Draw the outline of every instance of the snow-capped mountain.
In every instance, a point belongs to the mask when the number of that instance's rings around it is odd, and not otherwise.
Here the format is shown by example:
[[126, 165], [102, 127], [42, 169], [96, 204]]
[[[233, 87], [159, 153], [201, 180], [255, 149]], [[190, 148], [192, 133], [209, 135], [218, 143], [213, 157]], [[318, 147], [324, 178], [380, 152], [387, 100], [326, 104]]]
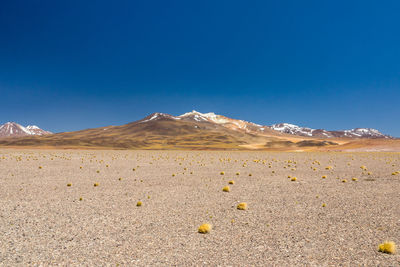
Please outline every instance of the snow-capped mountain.
[[42, 135], [51, 134], [51, 132], [40, 129], [38, 126], [32, 125], [25, 127], [17, 123], [13, 122], [8, 122], [0, 126], [0, 138], [3, 137], [17, 137], [21, 136], [38, 135]]
[[280, 123], [278, 124], [274, 124], [270, 126], [271, 129], [284, 133], [296, 135], [305, 136], [313, 136], [313, 129], [305, 127], [299, 127], [299, 126], [287, 123]]
[[182, 121], [193, 121], [201, 123], [202, 122], [206, 122], [218, 124], [223, 125], [224, 127], [236, 130], [243, 130], [247, 132], [258, 131], [265, 131], [267, 128], [257, 124], [241, 120], [232, 119], [221, 115], [218, 115], [212, 112], [208, 113], [201, 113], [194, 110], [193, 111], [177, 116], [173, 116], [168, 114], [162, 113], [154, 113], [150, 115], [139, 121], [141, 123], [163, 119], [177, 120]]
[[201, 113], [194, 110], [192, 111], [176, 117], [173, 119], [192, 120], [200, 122], [205, 121], [220, 124], [228, 128], [236, 130], [243, 130], [249, 133], [266, 133], [269, 129], [283, 133], [301, 136], [324, 138], [338, 138], [342, 137], [357, 138], [390, 138], [390, 137], [379, 132], [378, 130], [370, 128], [357, 128], [349, 130], [329, 131], [322, 129], [313, 129], [306, 127], [301, 127], [293, 124], [285, 123], [276, 124], [269, 126], [265, 126], [241, 120], [237, 120], [213, 113], [214, 112], [206, 113]]
[[152, 121], [163, 119], [177, 119], [177, 117], [167, 114], [163, 113], [155, 112], [157, 113], [153, 113], [139, 121], [139, 123], [143, 123], [147, 122]]
[[[378, 130], [359, 128], [341, 131], [329, 131], [321, 129], [313, 129], [285, 123], [269, 126], [265, 126], [242, 120], [237, 120], [213, 113], [202, 113], [193, 111], [177, 116], [161, 113], [154, 113], [140, 120], [117, 126], [106, 126], [70, 132], [57, 133], [45, 136], [37, 136], [49, 132], [42, 133], [39, 127], [31, 126], [24, 127], [15, 123], [7, 123], [0, 126], [0, 136], [5, 138], [0, 138], [0, 146], [37, 146], [60, 147], [102, 147], [124, 149], [163, 149], [238, 150], [272, 150], [287, 151], [331, 149], [336, 150], [358, 148], [375, 148], [379, 149], [388, 147], [395, 152], [400, 145], [399, 140], [383, 135]], [[348, 137], [340, 140], [344, 142], [336, 142], [335, 137]], [[22, 136], [19, 138], [7, 138], [9, 136]], [[372, 140], [367, 138], [373, 138], [382, 140]]]
[[[298, 136], [322, 138], [393, 138], [383, 134], [376, 129], [368, 128], [357, 128], [349, 130], [340, 130], [330, 131], [322, 129], [313, 129], [311, 128], [298, 126], [293, 124], [285, 123], [274, 124], [270, 126], [265, 126], [242, 120], [234, 119], [219, 115], [212, 112], [206, 113], [202, 113], [194, 110], [178, 116], [162, 113], [154, 113], [136, 122], [142, 124], [150, 123], [154, 121], [163, 120], [190, 122], [196, 122], [195, 128], [202, 126], [212, 127], [212, 124], [219, 127], [222, 126], [225, 128], [236, 131], [242, 134], [249, 134], [257, 136], [272, 136], [285, 134], [289, 134]], [[26, 127], [14, 122], [8, 122], [0, 126], [0, 138], [5, 137], [24, 136], [41, 135], [52, 134], [50, 132], [43, 130], [36, 126], [32, 125]], [[170, 125], [173, 127], [174, 123]]]
[[349, 130], [329, 131], [322, 129], [313, 129], [306, 127], [301, 127], [296, 125], [285, 123], [281, 123], [279, 124], [275, 124], [270, 126], [271, 129], [284, 133], [302, 136], [316, 137], [321, 138], [335, 138], [333, 137], [339, 138], [343, 137], [356, 138], [390, 138], [390, 136], [382, 134], [382, 133], [375, 129], [369, 128], [357, 128]]
[[178, 116], [174, 116], [163, 113], [154, 113], [139, 121], [143, 123], [150, 121], [164, 119], [187, 121], [194, 121], [199, 123], [206, 122], [218, 124], [230, 129], [253, 134], [269, 134], [278, 132], [300, 136], [323, 138], [339, 138], [343, 137], [354, 138], [390, 138], [390, 137], [379, 132], [378, 130], [369, 128], [357, 128], [349, 130], [329, 131], [322, 129], [314, 129], [306, 127], [301, 127], [293, 124], [283, 123], [276, 124], [269, 126], [265, 126], [242, 120], [232, 119], [212, 112], [206, 113], [202, 113], [194, 110]]
[[267, 131], [268, 127], [257, 124], [250, 122], [230, 118], [220, 115], [218, 115], [212, 112], [208, 113], [201, 113], [194, 110], [193, 111], [181, 115], [176, 118], [184, 120], [194, 120], [200, 122], [205, 121], [222, 125], [227, 128], [235, 130], [242, 130], [249, 133], [253, 132], [257, 132], [261, 133]]

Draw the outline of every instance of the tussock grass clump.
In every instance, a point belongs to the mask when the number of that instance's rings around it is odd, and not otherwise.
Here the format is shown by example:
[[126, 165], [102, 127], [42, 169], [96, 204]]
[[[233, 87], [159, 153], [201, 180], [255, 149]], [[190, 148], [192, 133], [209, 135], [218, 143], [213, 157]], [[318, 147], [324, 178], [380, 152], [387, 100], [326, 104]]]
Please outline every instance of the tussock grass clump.
[[222, 191], [225, 192], [230, 192], [230, 187], [228, 186], [224, 186], [226, 187], [223, 187]]
[[293, 177], [292, 176], [291, 181], [297, 181], [297, 177]]
[[233, 185], [235, 183], [234, 180], [230, 180], [228, 183]]
[[353, 176], [352, 181], [358, 181], [358, 178], [354, 177]]
[[221, 174], [219, 175], [224, 175], [226, 173], [223, 171], [219, 173]]
[[82, 201], [84, 199], [81, 197], [80, 196], [79, 201]]
[[99, 183], [94, 183], [94, 187], [100, 186], [99, 185]]
[[203, 224], [198, 228], [198, 232], [204, 234], [206, 234], [210, 232], [212, 228], [212, 225], [207, 223], [204, 224]]
[[330, 170], [334, 167], [331, 166], [328, 166], [324, 169], [329, 170]]
[[395, 254], [396, 252], [396, 244], [392, 241], [385, 241], [384, 243], [378, 245], [378, 251], [381, 252], [389, 254]]
[[348, 180], [344, 179], [343, 178], [342, 183], [346, 183], [347, 181]]
[[240, 210], [247, 210], [247, 203], [243, 202], [241, 204], [240, 202], [237, 206], [237, 209]]
[[42, 166], [39, 166], [39, 169], [42, 169]]
[[240, 175], [240, 173], [238, 172], [236, 172], [236, 175]]
[[323, 174], [322, 179], [326, 179], [327, 177], [328, 176], [324, 175]]
[[73, 185], [70, 183], [68, 183], [67, 186], [70, 187]]
[[138, 207], [142, 206], [142, 202], [140, 201], [138, 201], [136, 205]]
[[322, 207], [326, 207], [326, 204], [324, 203], [323, 202]]

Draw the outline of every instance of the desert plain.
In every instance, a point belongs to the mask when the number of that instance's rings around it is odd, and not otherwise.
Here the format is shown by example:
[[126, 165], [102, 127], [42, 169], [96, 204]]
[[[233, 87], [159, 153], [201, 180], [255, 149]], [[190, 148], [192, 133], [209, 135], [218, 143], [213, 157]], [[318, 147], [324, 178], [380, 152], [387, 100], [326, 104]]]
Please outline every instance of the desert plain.
[[[0, 150], [0, 266], [203, 266], [400, 266], [400, 254], [379, 253], [378, 245], [387, 240], [400, 244], [400, 153], [332, 152], [300, 152], [192, 151], [168, 151], [4, 149]], [[212, 224], [212, 230], [206, 234], [197, 233], [202, 223]], [[237, 210], [237, 204], [247, 202], [247, 210]], [[230, 192], [221, 191], [224, 186], [229, 186]]]

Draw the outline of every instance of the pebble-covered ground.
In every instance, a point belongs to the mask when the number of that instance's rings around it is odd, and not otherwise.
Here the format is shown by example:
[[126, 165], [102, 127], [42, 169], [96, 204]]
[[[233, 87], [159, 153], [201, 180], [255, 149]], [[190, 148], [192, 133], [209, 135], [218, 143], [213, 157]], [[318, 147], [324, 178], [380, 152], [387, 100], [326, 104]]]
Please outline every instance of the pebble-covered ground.
[[[304, 153], [160, 151], [95, 151], [73, 150], [24, 150], [2, 149], [0, 153], [0, 266], [62, 265], [75, 266], [169, 266], [173, 265], [276, 266], [400, 266], [400, 254], [386, 254], [378, 251], [378, 245], [386, 240], [400, 244], [400, 153]], [[212, 224], [212, 230], [206, 234], [198, 233], [198, 227], [204, 223]], [[236, 209], [241, 201], [247, 204], [247, 210]], [[223, 192], [224, 186], [229, 186], [229, 192]]]

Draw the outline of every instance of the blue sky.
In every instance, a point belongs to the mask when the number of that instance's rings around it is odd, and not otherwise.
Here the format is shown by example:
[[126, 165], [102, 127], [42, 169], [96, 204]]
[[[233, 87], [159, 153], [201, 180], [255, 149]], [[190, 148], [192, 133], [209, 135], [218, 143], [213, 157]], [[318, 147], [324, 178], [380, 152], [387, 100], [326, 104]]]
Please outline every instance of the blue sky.
[[214, 1], [3, 1], [0, 5], [0, 122], [15, 121], [25, 125], [34, 124], [55, 132], [122, 124], [137, 120], [153, 112], [161, 112], [177, 115], [193, 110], [215, 113], [267, 125], [280, 122], [287, 122], [314, 128], [343, 129], [358, 127], [370, 127], [395, 136], [400, 136], [400, 1]]

